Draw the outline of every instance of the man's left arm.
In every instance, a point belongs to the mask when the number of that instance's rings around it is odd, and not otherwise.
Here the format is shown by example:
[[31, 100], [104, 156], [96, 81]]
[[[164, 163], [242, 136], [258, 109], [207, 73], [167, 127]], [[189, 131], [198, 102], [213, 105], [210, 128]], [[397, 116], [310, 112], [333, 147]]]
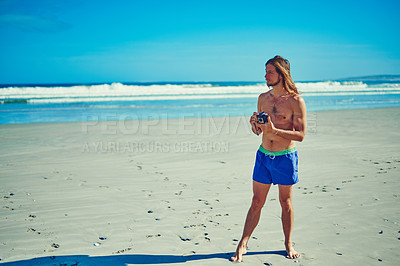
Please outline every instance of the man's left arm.
[[303, 141], [304, 137], [305, 137], [307, 120], [306, 119], [306, 106], [303, 98], [299, 96], [298, 97], [293, 105], [293, 129], [295, 130], [289, 130], [279, 129], [275, 128], [271, 121], [269, 116], [269, 123], [271, 127], [270, 129], [274, 134], [286, 139], [290, 140], [299, 141], [299, 142]]

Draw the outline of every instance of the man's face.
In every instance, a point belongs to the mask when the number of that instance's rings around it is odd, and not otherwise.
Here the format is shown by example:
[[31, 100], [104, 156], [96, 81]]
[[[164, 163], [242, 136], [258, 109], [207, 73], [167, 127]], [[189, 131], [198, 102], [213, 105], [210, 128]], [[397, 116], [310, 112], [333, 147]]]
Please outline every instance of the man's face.
[[281, 80], [281, 78], [276, 69], [273, 65], [267, 63], [266, 70], [265, 78], [267, 82], [267, 86], [274, 86], [278, 84]]

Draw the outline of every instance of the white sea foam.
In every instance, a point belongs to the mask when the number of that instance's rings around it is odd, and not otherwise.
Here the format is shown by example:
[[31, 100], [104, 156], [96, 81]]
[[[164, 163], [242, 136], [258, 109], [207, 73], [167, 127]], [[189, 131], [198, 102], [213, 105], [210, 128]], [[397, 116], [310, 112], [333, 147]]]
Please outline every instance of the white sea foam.
[[400, 92], [400, 84], [386, 84], [368, 85], [362, 82], [346, 82], [328, 81], [323, 82], [315, 82], [301, 83], [303, 82], [296, 83], [297, 88], [301, 91], [305, 93], [331, 92], [358, 92], [363, 93], [361, 92], [382, 91], [393, 91], [395, 90]]
[[[83, 86], [61, 87], [10, 87], [0, 89], [0, 101], [25, 100], [30, 103], [59, 103], [117, 101], [138, 101], [161, 100], [215, 99], [226, 98], [249, 98], [256, 97], [261, 93], [269, 89], [262, 83], [251, 85], [229, 86], [217, 86], [210, 84], [189, 84], [175, 85], [171, 84], [161, 85], [126, 85], [119, 83], [110, 84]], [[386, 84], [368, 85], [362, 82], [351, 82], [326, 81], [322, 82], [299, 82], [295, 84], [304, 96], [318, 96], [349, 95], [400, 94], [400, 84]]]
[[224, 94], [226, 95], [166, 95], [152, 96], [130, 97], [96, 97], [88, 98], [84, 97], [76, 98], [57, 98], [35, 99], [31, 99], [27, 101], [30, 103], [62, 103], [83, 102], [99, 102], [122, 101], [139, 101], [162, 100], [181, 100], [204, 99], [214, 99], [237, 98], [252, 98], [257, 97], [257, 94], [250, 94], [230, 95]]
[[22, 99], [64, 97], [98, 97], [113, 96], [117, 97], [130, 96], [169, 95], [207, 94], [245, 93], [257, 93], [263, 90], [265, 87], [261, 85], [249, 86], [213, 86], [209, 84], [201, 85], [151, 85], [147, 86], [131, 85], [124, 85], [120, 83], [110, 84], [86, 86], [60, 87], [12, 87], [0, 89], [0, 98], [18, 98]]

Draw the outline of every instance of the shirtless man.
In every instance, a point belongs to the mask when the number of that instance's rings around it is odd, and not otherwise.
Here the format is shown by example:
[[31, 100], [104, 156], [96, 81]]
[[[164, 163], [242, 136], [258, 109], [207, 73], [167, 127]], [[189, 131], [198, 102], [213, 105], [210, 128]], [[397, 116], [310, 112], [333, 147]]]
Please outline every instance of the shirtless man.
[[[254, 113], [250, 120], [252, 127], [252, 131], [257, 135], [262, 134], [262, 144], [257, 152], [255, 165], [253, 175], [253, 194], [252, 203], [247, 215], [242, 237], [239, 243], [235, 255], [230, 259], [233, 261], [242, 261], [242, 255], [246, 253], [246, 247], [249, 239], [253, 231], [258, 224], [262, 208], [265, 203], [271, 184], [278, 184], [279, 188], [279, 198], [282, 209], [281, 219], [285, 238], [285, 246], [288, 258], [292, 259], [300, 257], [299, 253], [294, 250], [291, 237], [294, 219], [294, 215], [292, 203], [292, 186], [298, 182], [298, 160], [295, 142], [304, 140], [306, 129], [306, 107], [303, 98], [299, 94], [290, 74], [290, 66], [288, 61], [280, 56], [276, 56], [266, 62], [266, 76], [267, 86], [272, 87], [269, 91], [261, 94], [258, 99], [258, 105], [257, 109], [258, 113]], [[261, 112], [269, 113], [268, 123], [262, 124], [258, 123], [256, 115]]]

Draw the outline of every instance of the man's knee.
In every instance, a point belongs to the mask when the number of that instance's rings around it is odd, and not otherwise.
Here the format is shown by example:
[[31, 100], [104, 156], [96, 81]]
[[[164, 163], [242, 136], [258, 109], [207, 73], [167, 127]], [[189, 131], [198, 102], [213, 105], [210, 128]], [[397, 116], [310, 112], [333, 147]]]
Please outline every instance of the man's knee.
[[292, 202], [290, 198], [280, 198], [280, 202], [282, 209], [288, 210], [292, 208]]
[[251, 208], [255, 210], [261, 210], [265, 203], [265, 199], [262, 199], [258, 197], [253, 197], [252, 202]]

